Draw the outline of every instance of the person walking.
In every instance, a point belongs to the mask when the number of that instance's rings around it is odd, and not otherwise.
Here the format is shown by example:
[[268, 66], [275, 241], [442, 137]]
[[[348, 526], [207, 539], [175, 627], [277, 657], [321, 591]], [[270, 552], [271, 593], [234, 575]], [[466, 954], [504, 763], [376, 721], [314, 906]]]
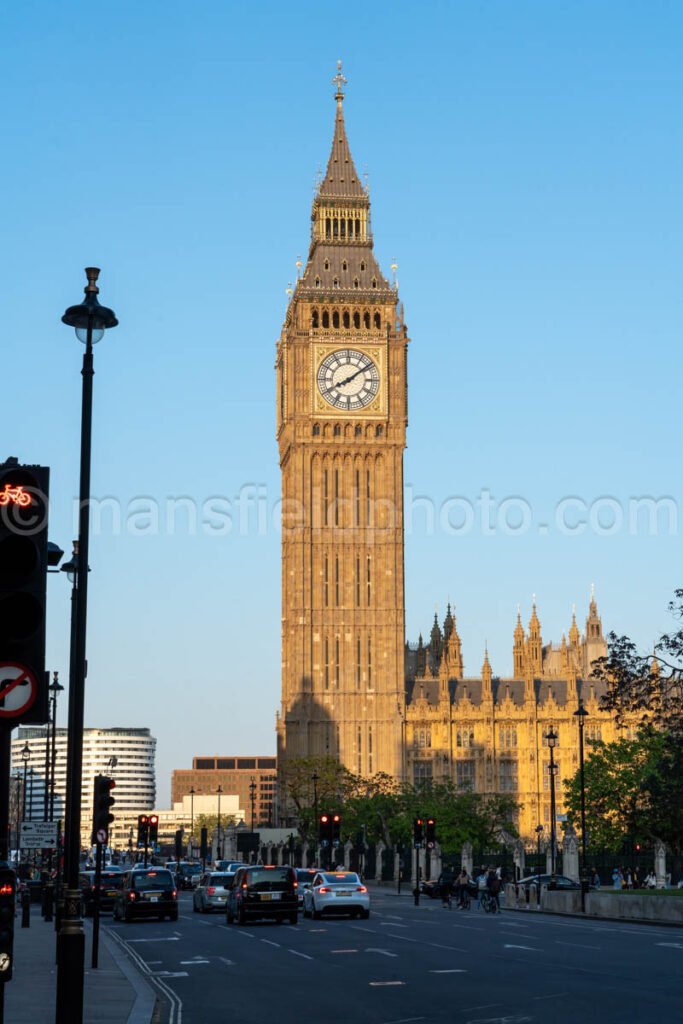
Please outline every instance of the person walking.
[[453, 876], [453, 870], [449, 867], [445, 867], [440, 874], [438, 881], [439, 890], [442, 901], [442, 906], [451, 910], [452, 906], [451, 898], [452, 896]]
[[469, 906], [469, 901], [466, 902], [465, 898], [468, 891], [468, 887], [470, 883], [470, 877], [465, 867], [463, 866], [460, 873], [457, 878], [455, 884], [456, 904], [458, 907], [463, 909], [467, 906]]
[[492, 900], [493, 906], [492, 913], [500, 913], [500, 899], [501, 881], [495, 870], [490, 868], [486, 880], [486, 888]]

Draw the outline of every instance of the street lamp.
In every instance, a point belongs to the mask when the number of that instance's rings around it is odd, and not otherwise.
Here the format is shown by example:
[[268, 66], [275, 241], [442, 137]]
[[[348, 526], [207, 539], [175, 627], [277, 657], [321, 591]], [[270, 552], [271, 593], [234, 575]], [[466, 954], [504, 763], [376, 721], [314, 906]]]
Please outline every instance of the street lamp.
[[543, 873], [542, 868], [543, 866], [541, 860], [541, 839], [544, 829], [543, 825], [540, 822], [535, 829], [537, 840], [538, 879], [538, 883], [536, 887], [537, 893], [537, 905], [540, 906], [540, 890], [541, 886], [540, 882], [540, 878]]
[[53, 674], [53, 680], [48, 688], [49, 692], [48, 724], [46, 734], [46, 757], [44, 805], [44, 820], [50, 822], [53, 818], [55, 777], [56, 741], [56, 706], [58, 693], [63, 691], [64, 687], [59, 682], [59, 674], [56, 670]]
[[313, 776], [312, 774], [313, 791], [314, 815], [315, 819], [315, 827], [317, 830], [318, 824], [318, 795], [317, 784], [319, 780], [318, 774], [314, 771]]
[[255, 810], [256, 790], [257, 788], [254, 775], [252, 776], [249, 788], [251, 805], [251, 831], [253, 834], [255, 827]]
[[221, 809], [220, 805], [222, 792], [222, 787], [219, 783], [217, 790], [218, 803], [217, 824], [217, 843], [218, 859], [222, 859], [221, 832]]
[[117, 326], [118, 321], [113, 311], [99, 304], [97, 282], [100, 270], [89, 266], [85, 271], [87, 279], [84, 301], [67, 309], [62, 318], [65, 324], [74, 328], [79, 341], [85, 344], [82, 368], [82, 404], [81, 427], [79, 504], [78, 556], [75, 586], [77, 593], [73, 621], [69, 689], [65, 862], [66, 894], [57, 945], [57, 979], [56, 1024], [82, 1024], [85, 939], [81, 917], [81, 893], [79, 887], [79, 870], [81, 815], [81, 787], [83, 760], [83, 738], [86, 662], [86, 644], [92, 425], [93, 378], [94, 374], [93, 345], [101, 340], [106, 330]]
[[26, 740], [24, 746], [21, 751], [21, 757], [23, 764], [23, 785], [22, 808], [22, 820], [26, 820], [27, 796], [27, 778], [28, 766], [31, 756], [30, 746]]
[[549, 767], [550, 773], [551, 815], [551, 880], [549, 888], [556, 889], [556, 814], [555, 791], [555, 772], [554, 751], [558, 738], [552, 727], [546, 735], [546, 740], [550, 753], [550, 763]]
[[192, 785], [189, 792], [191, 799], [191, 817], [190, 840], [190, 859], [193, 859], [194, 839], [194, 800], [195, 790]]
[[586, 818], [585, 795], [584, 750], [584, 731], [585, 719], [589, 714], [584, 707], [583, 700], [579, 698], [578, 707], [573, 716], [578, 719], [579, 738], [580, 783], [581, 835], [582, 856], [581, 861], [581, 910], [585, 913], [585, 896], [588, 885], [587, 859]]

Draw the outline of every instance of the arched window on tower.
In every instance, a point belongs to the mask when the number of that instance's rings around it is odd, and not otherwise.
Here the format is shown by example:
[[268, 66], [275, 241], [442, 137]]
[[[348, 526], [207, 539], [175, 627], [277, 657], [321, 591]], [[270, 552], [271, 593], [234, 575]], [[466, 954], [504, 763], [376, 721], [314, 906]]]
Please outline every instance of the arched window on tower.
[[377, 280], [374, 276], [372, 279], [372, 288], [375, 289], [377, 288]]
[[[356, 239], [360, 239], [361, 235], [361, 223], [359, 218], [355, 218], [355, 233]], [[362, 265], [360, 269], [365, 269]]]
[[374, 315], [374, 326], [377, 330], [381, 328], [381, 319], [380, 315], [377, 311]]
[[333, 287], [334, 289], [338, 289], [339, 285], [339, 282], [337, 277], [336, 276], [333, 280]]
[[363, 324], [366, 329], [370, 329], [370, 313], [366, 310], [363, 315]]
[[329, 312], [325, 309], [322, 314], [322, 328], [329, 328], [330, 324], [329, 316]]
[[325, 235], [326, 239], [330, 239], [331, 235], [331, 219], [327, 216], [325, 219]]
[[345, 259], [342, 263], [342, 271], [347, 271], [348, 267], [347, 261]]
[[339, 328], [340, 324], [339, 312], [336, 310], [333, 311], [332, 323], [334, 328]]
[[327, 271], [330, 269], [330, 264], [328, 259], [325, 259], [324, 262], [324, 270]]
[[338, 219], [335, 217], [333, 220], [333, 238], [337, 239], [339, 232], [339, 226]]
[[318, 423], [314, 423], [316, 424], [313, 424], [312, 432], [313, 436], [320, 436], [320, 424]]
[[340, 222], [340, 237], [345, 239], [346, 235], [346, 219], [341, 217]]
[[366, 267], [366, 265], [364, 261], [361, 261], [360, 266], [360, 271], [363, 272], [365, 271]]
[[343, 327], [348, 329], [350, 326], [350, 317], [349, 312], [345, 310], [343, 313]]
[[360, 288], [359, 287], [359, 280], [356, 276], [356, 278], [354, 278], [353, 287], [356, 289]]
[[316, 330], [319, 326], [319, 313], [317, 309], [313, 309], [311, 317], [311, 327]]
[[319, 277], [316, 277], [315, 280], [315, 286], [316, 288], [320, 288], [321, 286], [321, 282]]
[[360, 315], [358, 311], [355, 311], [353, 315], [353, 322], [354, 328], [360, 328]]
[[383, 426], [381, 424], [376, 426], [375, 431], [375, 436], [378, 437], [382, 437], [384, 432]]

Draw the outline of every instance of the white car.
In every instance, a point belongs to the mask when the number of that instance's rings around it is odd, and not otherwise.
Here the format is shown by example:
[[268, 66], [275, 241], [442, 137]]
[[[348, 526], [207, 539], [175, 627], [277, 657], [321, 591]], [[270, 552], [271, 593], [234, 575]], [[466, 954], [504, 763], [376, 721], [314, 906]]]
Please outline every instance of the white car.
[[316, 874], [309, 889], [304, 892], [303, 912], [305, 917], [320, 919], [324, 913], [343, 913], [368, 919], [370, 912], [370, 898], [367, 888], [355, 872], [321, 872]]

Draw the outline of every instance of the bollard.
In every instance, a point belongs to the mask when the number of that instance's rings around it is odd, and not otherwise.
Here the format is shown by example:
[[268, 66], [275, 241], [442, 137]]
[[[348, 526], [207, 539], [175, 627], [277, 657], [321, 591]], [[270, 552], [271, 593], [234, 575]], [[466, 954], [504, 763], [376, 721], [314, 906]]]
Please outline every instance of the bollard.
[[53, 918], [54, 887], [52, 883], [48, 883], [45, 887], [45, 909], [44, 918], [46, 922], [52, 922]]
[[414, 904], [419, 907], [420, 899], [420, 893], [419, 886], [416, 886], [413, 891], [414, 899]]
[[28, 888], [24, 888], [21, 894], [21, 908], [22, 914], [21, 927], [24, 928], [30, 927], [30, 893]]

